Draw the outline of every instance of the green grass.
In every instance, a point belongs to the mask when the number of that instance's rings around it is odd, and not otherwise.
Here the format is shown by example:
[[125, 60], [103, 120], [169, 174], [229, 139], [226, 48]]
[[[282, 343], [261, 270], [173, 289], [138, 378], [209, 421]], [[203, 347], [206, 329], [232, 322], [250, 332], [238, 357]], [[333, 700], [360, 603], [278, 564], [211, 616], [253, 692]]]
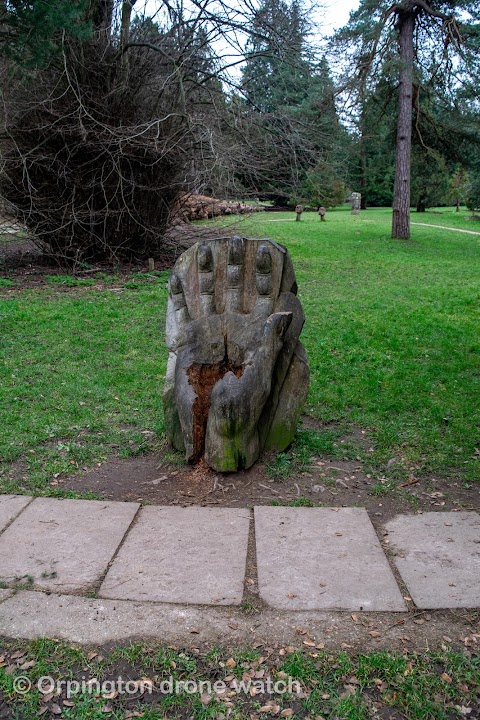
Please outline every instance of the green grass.
[[476, 232], [480, 232], [480, 220], [478, 214], [475, 214], [464, 207], [460, 207], [460, 212], [457, 213], [455, 208], [449, 207], [443, 207], [441, 208], [434, 208], [430, 209], [424, 213], [420, 213], [412, 212], [411, 219], [411, 223], [426, 223], [434, 225], [442, 225], [447, 227], [451, 227], [469, 230]]
[[[43, 707], [61, 709], [63, 717], [79, 720], [107, 717], [118, 720], [128, 717], [128, 712], [147, 719], [196, 717], [204, 720], [228, 716], [236, 720], [272, 716], [263, 709], [269, 702], [277, 706], [275, 716], [301, 718], [340, 718], [344, 720], [368, 720], [374, 717], [401, 717], [407, 720], [448, 720], [459, 717], [477, 717], [479, 706], [480, 658], [449, 650], [420, 654], [398, 654], [379, 651], [354, 656], [321, 650], [304, 651], [288, 648], [268, 651], [248, 648], [228, 652], [214, 647], [207, 651], [166, 648], [138, 643], [114, 648], [105, 653], [100, 648], [93, 651], [51, 640], [38, 640], [28, 643], [1, 643], [0, 648], [0, 690], [11, 717], [32, 720], [38, 717]], [[264, 681], [289, 683], [297, 682], [300, 693], [252, 694], [241, 692], [223, 696], [200, 697], [200, 693], [160, 694], [161, 683], [190, 681], [215, 683], [226, 678], [255, 682], [254, 674], [259, 672]], [[140, 695], [112, 694], [112, 683], [120, 676], [125, 680], [144, 681], [153, 691]], [[38, 688], [38, 679], [49, 676], [54, 682], [63, 681], [60, 694], [43, 700]], [[92, 682], [95, 692], [88, 693], [72, 684], [68, 699], [65, 681]], [[15, 692], [15, 682], [21, 676], [28, 678], [33, 688], [22, 695]]]
[[[6, 491], [62, 493], [57, 487], [49, 484], [57, 474], [76, 471], [103, 461], [113, 453], [130, 456], [149, 451], [163, 430], [161, 395], [166, 358], [163, 323], [166, 305], [166, 273], [151, 282], [139, 280], [136, 290], [115, 291], [75, 288], [65, 294], [48, 287], [23, 291], [0, 301], [0, 322], [2, 327], [0, 421], [1, 490]], [[7, 475], [11, 463], [15, 463], [13, 481]]]
[[[293, 258], [306, 319], [303, 337], [311, 365], [311, 385], [306, 412], [319, 421], [319, 432], [301, 431], [293, 448], [269, 464], [269, 472], [278, 479], [306, 468], [314, 454], [360, 457], [386, 477], [405, 480], [412, 472], [460, 478], [473, 484], [478, 477], [480, 437], [479, 308], [480, 237], [431, 228], [412, 227], [412, 241], [391, 241], [389, 210], [368, 210], [357, 217], [342, 209], [328, 213], [325, 224], [313, 213], [304, 213], [300, 224], [293, 221], [294, 214], [256, 214], [240, 223], [240, 231], [247, 236], [270, 237], [287, 245]], [[62, 494], [54, 476], [102, 463], [114, 454], [133, 456], [153, 449], [163, 431], [161, 396], [167, 354], [163, 339], [166, 304], [166, 273], [139, 273], [125, 282], [112, 275], [113, 288], [102, 272], [85, 286], [81, 278], [60, 277], [34, 289], [6, 286], [3, 298], [0, 290], [1, 360], [0, 433], [0, 491]], [[469, 213], [443, 209], [440, 213], [413, 214], [412, 220], [477, 229], [477, 224], [467, 219]], [[375, 452], [366, 454], [361, 447], [340, 445], [339, 437], [353, 427], [364, 429]], [[225, 220], [218, 221], [219, 235], [225, 235]]]
[[[354, 424], [370, 432], [375, 449], [368, 462], [379, 468], [394, 456], [405, 474], [410, 468], [418, 472], [477, 477], [479, 460], [474, 448], [479, 446], [480, 346], [479, 322], [480, 318], [480, 237], [436, 229], [413, 227], [411, 241], [391, 241], [389, 210], [369, 210], [356, 217], [343, 210], [329, 212], [325, 224], [313, 213], [305, 213], [300, 224], [293, 221], [293, 214], [256, 215], [241, 225], [242, 234], [259, 237], [272, 237], [288, 246], [293, 259], [306, 319], [303, 339], [310, 361], [312, 376], [307, 411], [324, 423]], [[465, 214], [445, 211], [443, 215], [413, 214], [411, 219], [453, 225], [451, 218], [468, 227], [474, 225]], [[267, 222], [289, 218], [292, 222]]]

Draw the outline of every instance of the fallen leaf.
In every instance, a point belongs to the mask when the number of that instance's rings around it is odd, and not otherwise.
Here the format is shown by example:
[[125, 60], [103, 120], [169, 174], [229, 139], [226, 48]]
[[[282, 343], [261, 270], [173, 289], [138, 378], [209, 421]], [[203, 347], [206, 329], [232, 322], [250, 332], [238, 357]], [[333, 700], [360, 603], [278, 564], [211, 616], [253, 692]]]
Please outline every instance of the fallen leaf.
[[233, 658], [229, 658], [225, 663], [226, 667], [232, 668], [236, 667], [236, 663]]
[[20, 670], [27, 670], [32, 668], [35, 664], [35, 660], [32, 660], [24, 663], [20, 666]]
[[290, 708], [289, 708], [282, 711], [281, 710], [280, 716], [283, 717], [288, 718], [293, 717], [294, 713], [294, 710]]
[[11, 655], [10, 658], [11, 660], [15, 660], [23, 657], [28, 653], [25, 651], [17, 651]]
[[378, 631], [373, 630], [375, 631], [370, 631], [369, 634], [371, 637], [376, 638], [381, 636], [381, 633]]
[[452, 682], [452, 679], [445, 671], [441, 676], [442, 680], [449, 684], [453, 683]]
[[118, 695], [118, 691], [115, 690], [109, 693], [101, 695], [106, 700], [111, 700], [115, 699]]

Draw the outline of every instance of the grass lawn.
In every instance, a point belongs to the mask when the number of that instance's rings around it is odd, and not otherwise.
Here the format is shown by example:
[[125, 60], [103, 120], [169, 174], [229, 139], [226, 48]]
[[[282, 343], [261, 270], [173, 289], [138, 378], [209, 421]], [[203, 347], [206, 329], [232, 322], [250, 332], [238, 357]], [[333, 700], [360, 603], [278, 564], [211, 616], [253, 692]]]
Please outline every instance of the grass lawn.
[[[0, 408], [0, 450], [2, 479], [0, 486], [1, 491], [57, 493], [51, 483], [57, 473], [73, 472], [104, 460], [113, 453], [128, 456], [148, 451], [163, 431], [163, 421], [160, 401], [166, 360], [163, 325], [166, 306], [168, 272], [157, 275], [137, 277], [127, 283], [101, 277], [76, 286], [76, 280], [63, 277], [38, 289], [6, 291], [0, 302], [2, 381]], [[13, 464], [15, 480], [9, 479], [8, 471]], [[65, 293], [65, 284], [73, 286]]]
[[[343, 209], [328, 213], [325, 224], [313, 213], [305, 213], [300, 224], [292, 221], [293, 214], [257, 214], [239, 224], [242, 235], [272, 238], [287, 245], [293, 257], [306, 318], [303, 336], [313, 373], [306, 412], [320, 422], [314, 446], [332, 449], [335, 436], [354, 426], [367, 432], [374, 450], [366, 459], [371, 469], [405, 479], [409, 474], [454, 477], [471, 484], [478, 476], [480, 437], [480, 283], [480, 237], [425, 227], [412, 227], [412, 241], [389, 240], [390, 212], [384, 209], [369, 210], [356, 217]], [[13, 274], [0, 273], [1, 372], [0, 421], [0, 491], [63, 494], [55, 485], [55, 475], [96, 465], [115, 453], [125, 456], [149, 451], [163, 432], [161, 394], [166, 361], [164, 330], [168, 273], [136, 275], [127, 282], [102, 275], [82, 280], [59, 275], [40, 287], [23, 289]], [[413, 220], [473, 228], [465, 214], [447, 210], [440, 214], [413, 214]], [[220, 234], [225, 234], [225, 220], [217, 222]]]
[[[305, 213], [301, 222], [271, 222], [289, 217], [255, 216], [243, 226], [246, 235], [271, 236], [288, 246], [293, 258], [307, 320], [303, 336], [312, 369], [312, 381], [307, 412], [325, 423], [352, 423], [371, 433], [375, 451], [369, 462], [378, 469], [394, 458], [398, 473], [433, 473], [463, 477], [467, 481], [478, 477], [480, 430], [480, 237], [430, 228], [412, 227], [412, 241], [389, 240], [390, 218], [389, 210], [368, 210], [358, 218], [345, 211], [328, 212], [328, 221], [322, 224], [314, 213]], [[463, 214], [445, 211], [445, 215], [421, 214], [421, 220], [451, 224], [452, 216], [463, 227], [473, 227]]]

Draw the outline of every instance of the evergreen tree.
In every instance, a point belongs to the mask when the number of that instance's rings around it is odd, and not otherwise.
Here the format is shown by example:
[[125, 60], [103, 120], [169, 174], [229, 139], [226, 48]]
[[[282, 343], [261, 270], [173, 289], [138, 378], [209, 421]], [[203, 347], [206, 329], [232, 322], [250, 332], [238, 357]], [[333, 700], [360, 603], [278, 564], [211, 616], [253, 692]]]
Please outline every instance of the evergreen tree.
[[359, 9], [351, 14], [349, 23], [337, 34], [336, 41], [337, 47], [350, 57], [354, 71], [350, 77], [358, 92], [363, 94], [374, 85], [380, 69], [387, 59], [396, 61], [396, 74], [398, 78], [398, 102], [396, 116], [396, 138], [395, 183], [392, 226], [392, 238], [408, 238], [410, 234], [410, 189], [413, 95], [415, 81], [418, 76], [432, 80], [442, 75], [445, 87], [454, 86], [459, 76], [472, 77], [478, 70], [479, 59], [474, 50], [478, 47], [479, 27], [479, 8], [476, 0], [461, 2], [434, 0], [403, 0], [392, 5], [388, 0], [362, 0]]
[[238, 176], [245, 187], [281, 203], [317, 202], [319, 182], [326, 181], [337, 188], [335, 197], [339, 195], [338, 187], [342, 186], [342, 169], [340, 160], [343, 150], [340, 137], [346, 134], [339, 121], [335, 105], [335, 91], [326, 57], [316, 63], [311, 59], [307, 40], [308, 26], [300, 3], [296, 0], [290, 5], [283, 1], [263, 0], [254, 20], [242, 80], [244, 106], [242, 127], [250, 160], [248, 167]]
[[32, 67], [45, 65], [51, 56], [59, 51], [64, 37], [88, 38], [93, 30], [92, 24], [87, 15], [89, 0], [48, 0], [8, 0], [0, 3], [0, 54], [12, 59], [21, 66]]

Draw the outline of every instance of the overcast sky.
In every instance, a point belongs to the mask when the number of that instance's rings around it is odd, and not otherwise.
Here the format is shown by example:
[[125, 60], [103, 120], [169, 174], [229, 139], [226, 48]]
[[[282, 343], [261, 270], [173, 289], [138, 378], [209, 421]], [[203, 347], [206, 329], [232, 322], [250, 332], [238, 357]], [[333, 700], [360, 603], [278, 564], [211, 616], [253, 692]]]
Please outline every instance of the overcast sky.
[[359, 0], [343, 0], [335, 2], [335, 0], [325, 0], [322, 3], [323, 8], [319, 13], [323, 20], [323, 29], [325, 33], [329, 33], [333, 30], [341, 27], [348, 21], [349, 17], [350, 11], [358, 8], [359, 4]]

